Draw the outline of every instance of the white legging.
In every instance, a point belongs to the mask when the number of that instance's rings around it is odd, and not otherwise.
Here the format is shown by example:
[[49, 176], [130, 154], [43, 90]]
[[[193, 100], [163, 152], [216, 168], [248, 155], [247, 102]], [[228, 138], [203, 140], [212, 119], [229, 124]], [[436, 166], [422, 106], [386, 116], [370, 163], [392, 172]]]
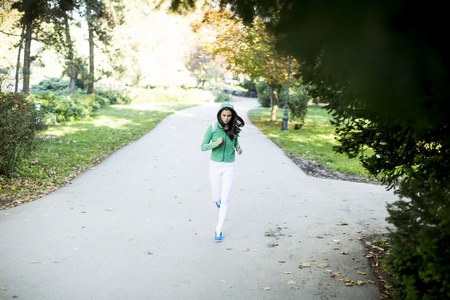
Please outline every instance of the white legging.
[[229, 205], [229, 199], [231, 191], [235, 176], [235, 163], [219, 162], [211, 161], [209, 171], [209, 177], [212, 190], [212, 195], [215, 202], [221, 201], [219, 213], [219, 217], [216, 229], [217, 231], [221, 231], [226, 217]]

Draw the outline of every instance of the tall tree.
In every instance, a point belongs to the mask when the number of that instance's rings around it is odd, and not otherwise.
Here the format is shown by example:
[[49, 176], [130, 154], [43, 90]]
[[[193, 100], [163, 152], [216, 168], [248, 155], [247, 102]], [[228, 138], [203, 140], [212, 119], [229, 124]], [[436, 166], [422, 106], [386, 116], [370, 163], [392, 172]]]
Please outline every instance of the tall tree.
[[[30, 68], [32, 59], [31, 54], [31, 44], [32, 40], [37, 38], [37, 36], [42, 30], [41, 26], [45, 23], [51, 23], [51, 20], [62, 11], [67, 11], [72, 10], [76, 0], [60, 0], [56, 1], [42, 0], [25, 0], [14, 2], [11, 7], [22, 13], [20, 20], [20, 24], [22, 28], [22, 34], [18, 49], [19, 51], [18, 57], [20, 58], [20, 54], [22, 49], [22, 40], [24, 40], [23, 78], [23, 86], [22, 90], [27, 93], [29, 92], [30, 84]], [[18, 79], [16, 75], [16, 81]]]
[[281, 54], [275, 47], [275, 38], [267, 31], [261, 18], [256, 18], [250, 26], [245, 26], [227, 10], [222, 11], [213, 10], [206, 12], [202, 23], [198, 24], [195, 28], [203, 37], [202, 43], [206, 44], [205, 48], [214, 55], [222, 57], [222, 63], [225, 64], [227, 69], [236, 73], [245, 74], [253, 78], [263, 78], [269, 85], [271, 92], [271, 103], [272, 109], [271, 120], [275, 122], [278, 105], [278, 87], [286, 82], [287, 76], [287, 57]]
[[122, 10], [123, 6], [120, 0], [112, 0], [107, 2], [100, 0], [84, 0], [85, 10], [85, 15], [88, 26], [89, 56], [89, 80], [87, 94], [91, 94], [93, 93], [95, 78], [95, 38], [107, 48], [110, 43], [112, 35], [112, 31], [115, 26], [122, 24], [123, 20]]
[[24, 49], [23, 76], [23, 86], [22, 90], [27, 93], [29, 91], [30, 83], [30, 76], [31, 54], [31, 43], [33, 38], [32, 33], [38, 31], [40, 24], [45, 17], [48, 11], [48, 1], [42, 0], [25, 0], [21, 1], [18, 1], [12, 4], [12, 8], [16, 9], [23, 14], [20, 19], [20, 23], [22, 27], [24, 33], [23, 38], [25, 42]]
[[76, 78], [79, 72], [79, 59], [76, 58], [76, 54], [74, 48], [75, 41], [72, 38], [70, 30], [72, 19], [71, 15], [78, 7], [78, 3], [71, 0], [59, 0], [59, 2], [51, 8], [51, 13], [49, 16], [49, 21], [51, 24], [48, 29], [43, 29], [42, 39], [46, 47], [53, 49], [64, 57], [65, 63], [65, 69], [64, 71], [68, 76], [70, 80], [69, 87], [69, 94], [73, 94], [74, 91]]

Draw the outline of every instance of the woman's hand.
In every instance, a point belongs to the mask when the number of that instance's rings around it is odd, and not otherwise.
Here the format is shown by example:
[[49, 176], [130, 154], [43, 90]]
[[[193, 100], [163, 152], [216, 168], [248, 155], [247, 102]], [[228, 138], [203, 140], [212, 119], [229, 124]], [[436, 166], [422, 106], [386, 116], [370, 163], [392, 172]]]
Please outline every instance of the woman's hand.
[[219, 137], [216, 141], [216, 146], [219, 146], [223, 141], [223, 137]]
[[240, 156], [242, 154], [242, 150], [241, 147], [238, 147], [236, 150], [236, 151]]

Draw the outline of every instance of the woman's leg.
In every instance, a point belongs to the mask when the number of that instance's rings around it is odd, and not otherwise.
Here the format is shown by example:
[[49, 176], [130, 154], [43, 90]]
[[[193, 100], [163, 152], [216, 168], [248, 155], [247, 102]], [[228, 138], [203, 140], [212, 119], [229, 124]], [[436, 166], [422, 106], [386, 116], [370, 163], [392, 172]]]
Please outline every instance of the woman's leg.
[[227, 215], [229, 204], [229, 199], [234, 181], [235, 175], [234, 163], [227, 163], [222, 171], [221, 182], [221, 192], [220, 196], [221, 202], [219, 213], [219, 217], [217, 226], [215, 231], [221, 231]]
[[213, 199], [215, 202], [219, 202], [221, 200], [222, 180], [222, 173], [220, 165], [217, 163], [212, 162], [210, 163], [209, 174], [209, 178], [212, 191], [212, 195]]

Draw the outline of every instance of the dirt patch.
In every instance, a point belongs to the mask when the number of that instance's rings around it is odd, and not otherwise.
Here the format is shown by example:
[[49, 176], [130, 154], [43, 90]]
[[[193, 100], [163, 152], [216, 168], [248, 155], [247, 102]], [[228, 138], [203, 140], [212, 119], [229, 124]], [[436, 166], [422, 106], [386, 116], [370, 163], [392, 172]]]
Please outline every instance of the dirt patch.
[[350, 175], [328, 169], [326, 168], [324, 164], [318, 163], [312, 160], [305, 159], [300, 157], [295, 153], [291, 153], [285, 152], [288, 157], [299, 167], [308, 175], [321, 178], [325, 178], [339, 180], [358, 182], [368, 183], [372, 184], [381, 185], [381, 182], [363, 177], [362, 176]]
[[366, 256], [370, 263], [371, 263], [372, 269], [376, 277], [376, 280], [381, 298], [381, 299], [385, 300], [393, 300], [392, 294], [394, 290], [389, 284], [389, 280], [393, 278], [386, 272], [382, 266], [382, 260], [387, 254], [390, 248], [389, 239], [387, 235], [374, 235], [361, 240], [364, 244], [366, 252]]

